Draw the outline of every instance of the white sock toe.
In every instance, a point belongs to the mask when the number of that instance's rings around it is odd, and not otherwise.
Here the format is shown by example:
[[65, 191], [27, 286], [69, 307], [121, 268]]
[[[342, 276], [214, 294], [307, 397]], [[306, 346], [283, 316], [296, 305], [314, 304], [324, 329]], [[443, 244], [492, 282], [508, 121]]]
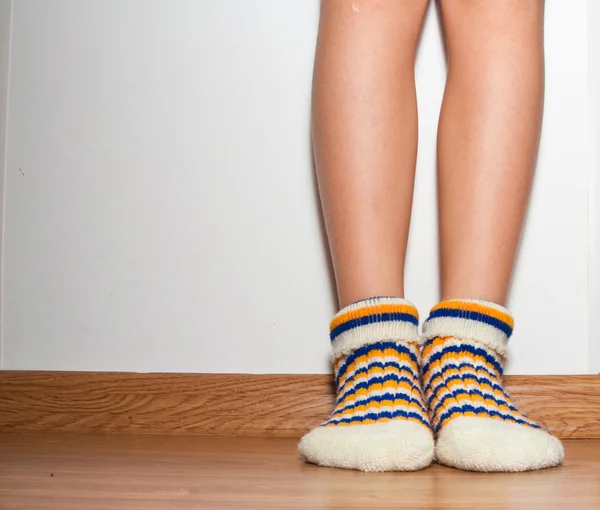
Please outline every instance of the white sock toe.
[[427, 401], [432, 426], [437, 435], [436, 455], [439, 462], [459, 469], [486, 472], [511, 472], [534, 470], [555, 466], [561, 463], [565, 455], [561, 442], [520, 411], [504, 388], [503, 374], [508, 342], [514, 327], [514, 321], [508, 310], [498, 304], [474, 299], [453, 299], [444, 301], [433, 307], [429, 317], [423, 326], [422, 373], [424, 394]]
[[422, 392], [419, 370], [420, 354], [420, 341], [418, 335], [418, 312], [410, 303], [401, 298], [387, 297], [373, 297], [353, 303], [339, 311], [330, 323], [331, 353], [335, 376], [337, 395], [333, 411], [321, 425], [304, 436], [299, 444], [299, 451], [307, 461], [323, 466], [370, 471], [410, 471], [424, 468], [432, 462], [434, 454], [434, 440]]
[[432, 462], [434, 453], [434, 442], [432, 433], [424, 426], [408, 420], [394, 420], [387, 422], [364, 425], [326, 427], [318, 427], [303, 437], [299, 444], [299, 451], [308, 461], [322, 466], [335, 467], [375, 472], [380, 471], [412, 471], [425, 468]]
[[463, 416], [453, 419], [441, 429], [437, 440], [436, 457], [439, 463], [465, 470], [488, 472], [516, 472], [540, 469], [555, 466], [561, 463], [564, 457], [564, 448], [558, 439], [541, 429], [537, 429], [524, 425], [490, 418]]

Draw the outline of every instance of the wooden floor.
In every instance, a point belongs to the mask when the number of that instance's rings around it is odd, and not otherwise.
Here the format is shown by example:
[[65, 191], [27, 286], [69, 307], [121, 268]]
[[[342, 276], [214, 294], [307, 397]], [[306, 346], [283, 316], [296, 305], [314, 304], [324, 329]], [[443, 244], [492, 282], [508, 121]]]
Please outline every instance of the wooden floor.
[[312, 509], [392, 509], [446, 509], [467, 508], [490, 509], [600, 509], [600, 440], [565, 440], [567, 457], [563, 467], [523, 474], [488, 474], [468, 473], [435, 465], [422, 472], [371, 474], [317, 467], [303, 463], [296, 452], [296, 438], [216, 438], [191, 436], [77, 435], [2, 433], [0, 437], [0, 509], [120, 510], [261, 508]]

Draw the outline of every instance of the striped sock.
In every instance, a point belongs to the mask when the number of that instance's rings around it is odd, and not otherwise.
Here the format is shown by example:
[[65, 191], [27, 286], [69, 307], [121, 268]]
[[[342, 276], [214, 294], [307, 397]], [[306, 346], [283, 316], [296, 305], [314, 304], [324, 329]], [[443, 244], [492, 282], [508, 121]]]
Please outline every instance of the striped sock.
[[423, 387], [433, 428], [437, 436], [436, 457], [440, 463], [466, 470], [481, 471], [523, 471], [554, 466], [563, 461], [563, 449], [559, 440], [518, 410], [503, 387], [502, 376], [507, 343], [513, 328], [513, 320], [507, 310], [497, 304], [476, 300], [448, 300], [440, 303], [431, 310], [430, 316], [423, 326], [423, 335], [426, 340], [422, 350], [422, 367]]
[[341, 310], [331, 322], [332, 357], [337, 387], [337, 398], [333, 412], [320, 426], [306, 435], [299, 444], [299, 450], [308, 461], [319, 465], [369, 471], [404, 471], [421, 469], [429, 465], [433, 457], [433, 438], [421, 390], [419, 374], [419, 361], [418, 312], [412, 305], [403, 299], [378, 297], [360, 301]]

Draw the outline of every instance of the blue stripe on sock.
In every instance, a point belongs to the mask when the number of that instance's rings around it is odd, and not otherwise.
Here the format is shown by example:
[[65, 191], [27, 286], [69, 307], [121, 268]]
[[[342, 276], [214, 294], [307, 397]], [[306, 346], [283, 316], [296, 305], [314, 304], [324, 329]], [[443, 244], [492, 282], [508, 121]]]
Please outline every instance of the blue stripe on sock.
[[[428, 382], [424, 385], [423, 390], [424, 393], [433, 387], [433, 383], [439, 379], [444, 377], [445, 373], [451, 370], [457, 370], [459, 371], [467, 367], [472, 369], [477, 372], [481, 371], [482, 372], [491, 379], [498, 379], [497, 374], [494, 374], [487, 369], [479, 366], [476, 367], [470, 363], [464, 362], [458, 365], [454, 364], [449, 364], [443, 367], [432, 375], [430, 375]], [[469, 376], [470, 378], [475, 374], [464, 373], [451, 376], [441, 384], [444, 384], [448, 381], [459, 379]], [[492, 388], [503, 391], [502, 387], [496, 383], [492, 383]]]
[[390, 373], [382, 376], [378, 376], [357, 384], [348, 391], [338, 390], [338, 397], [335, 403], [341, 402], [351, 394], [356, 392], [361, 389], [368, 389], [373, 384], [383, 384], [388, 381], [393, 381], [397, 383], [404, 382], [408, 383], [414, 389], [416, 386], [415, 382], [410, 378], [403, 376], [399, 376], [394, 373]]
[[431, 312], [428, 320], [435, 318], [446, 317], [459, 318], [482, 322], [490, 325], [500, 330], [509, 337], [511, 336], [513, 329], [506, 323], [494, 317], [482, 313], [452, 308], [440, 308]]
[[394, 368], [401, 372], [407, 373], [412, 376], [412, 380], [408, 381], [412, 384], [418, 383], [419, 379], [418, 374], [417, 375], [409, 365], [402, 365], [396, 362], [389, 362], [383, 363], [377, 362], [373, 362], [366, 366], [354, 371], [344, 382], [340, 387], [339, 384], [340, 374], [336, 378], [336, 382], [338, 386], [338, 394], [344, 391], [347, 386], [361, 375], [366, 373], [373, 368], [377, 367], [382, 369], [385, 373], [386, 369]]
[[351, 329], [369, 324], [382, 322], [399, 321], [408, 322], [417, 326], [418, 326], [418, 319], [412, 314], [395, 312], [393, 313], [378, 313], [350, 320], [341, 324], [332, 330], [330, 334], [331, 341], [333, 342], [337, 336]]
[[[428, 386], [427, 390], [432, 389], [432, 398], [437, 396], [439, 389], [444, 387], [448, 385], [451, 381], [460, 380], [464, 381], [467, 379], [475, 380], [479, 385], [488, 384], [493, 389], [504, 393], [503, 388], [499, 384], [492, 381], [488, 379], [480, 378], [471, 374], [465, 374], [459, 375], [455, 374], [447, 378], [444, 378], [442, 382], [434, 388], [431, 384]], [[439, 378], [443, 376], [443, 371], [441, 375], [435, 376]]]
[[445, 347], [439, 352], [430, 357], [427, 363], [422, 368], [422, 373], [427, 374], [430, 365], [449, 353], [459, 354], [465, 352], [469, 353], [475, 356], [479, 356], [496, 369], [499, 375], [502, 375], [502, 367], [485, 349], [476, 347], [466, 344], [462, 344], [458, 346], [451, 346]]
[[417, 419], [422, 423], [429, 428], [430, 426], [428, 422], [420, 415], [414, 412], [407, 412], [403, 410], [397, 410], [393, 412], [370, 413], [359, 417], [349, 418], [338, 420], [327, 421], [322, 424], [322, 426], [326, 426], [331, 423], [335, 425], [343, 423], [361, 423], [366, 420], [370, 419], [375, 421], [384, 418], [394, 419], [399, 417], [408, 418], [413, 418]]
[[417, 357], [410, 349], [403, 345], [395, 342], [387, 341], [365, 345], [357, 349], [350, 354], [348, 356], [342, 365], [338, 368], [338, 378], [346, 372], [348, 366], [349, 366], [358, 358], [367, 354], [373, 350], [380, 350], [391, 349], [398, 353], [407, 355], [414, 363], [418, 365], [418, 361]]
[[542, 428], [540, 425], [516, 418], [512, 416], [503, 414], [496, 411], [491, 411], [481, 407], [476, 407], [466, 404], [460, 407], [454, 408], [445, 413], [441, 416], [437, 426], [435, 428], [436, 434], [441, 428], [441, 424], [448, 418], [452, 417], [457, 414], [461, 415], [467, 412], [472, 412], [476, 414], [480, 413], [484, 413], [490, 416], [497, 416], [506, 421], [512, 421], [516, 423], [540, 429]]
[[417, 404], [424, 413], [428, 413], [421, 403], [416, 399], [400, 393], [386, 393], [382, 395], [375, 395], [343, 407], [334, 411], [331, 416], [337, 416], [343, 412], [360, 406], [367, 405], [374, 402], [378, 402], [380, 403], [386, 400], [389, 400], [393, 402], [397, 400], [402, 400], [408, 404], [413, 403]]
[[432, 411], [432, 415], [436, 415], [440, 408], [442, 408], [447, 400], [456, 398], [459, 395], [477, 395], [481, 396], [485, 400], [490, 400], [494, 402], [499, 406], [504, 405], [506, 406], [513, 412], [519, 413], [518, 409], [511, 405], [505, 400], [499, 400], [492, 396], [475, 389], [467, 390], [463, 388], [457, 388], [450, 393], [441, 398]]

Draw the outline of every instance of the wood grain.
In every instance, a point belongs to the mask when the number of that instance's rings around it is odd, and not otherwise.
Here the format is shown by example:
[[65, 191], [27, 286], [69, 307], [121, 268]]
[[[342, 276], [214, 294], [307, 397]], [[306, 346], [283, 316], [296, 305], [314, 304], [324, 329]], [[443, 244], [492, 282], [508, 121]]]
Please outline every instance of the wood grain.
[[29, 433], [0, 433], [0, 509], [5, 510], [87, 510], [232, 509], [236, 508], [257, 509], [450, 509], [555, 510], [600, 509], [600, 440], [569, 440], [565, 442], [566, 458], [563, 466], [535, 472], [516, 474], [488, 474], [464, 472], [436, 465], [422, 471], [409, 473], [367, 473], [318, 467], [304, 463], [298, 456], [295, 438], [229, 438], [167, 436], [49, 434]]
[[[334, 398], [332, 377], [323, 375], [160, 374], [0, 371], [0, 431], [33, 431], [159, 434], [272, 436], [297, 437], [318, 424], [331, 410]], [[600, 376], [510, 376], [506, 378], [509, 390], [521, 408], [533, 418], [540, 421], [561, 438], [600, 438]]]

